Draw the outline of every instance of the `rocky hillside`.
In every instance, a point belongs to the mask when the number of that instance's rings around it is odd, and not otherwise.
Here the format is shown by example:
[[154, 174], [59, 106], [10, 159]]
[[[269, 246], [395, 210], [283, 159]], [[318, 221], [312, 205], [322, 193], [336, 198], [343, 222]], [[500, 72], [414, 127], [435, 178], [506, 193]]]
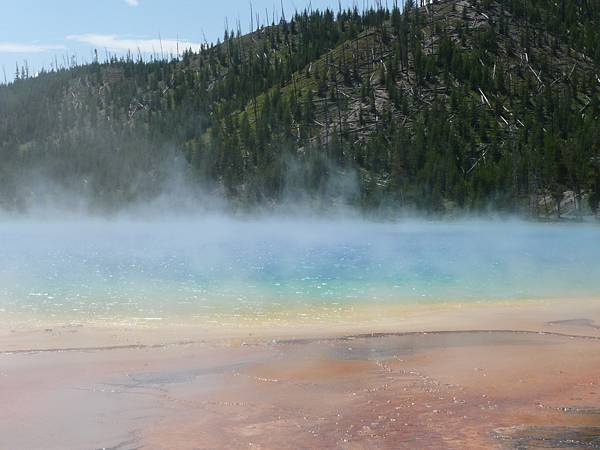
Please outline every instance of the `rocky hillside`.
[[22, 209], [59, 191], [85, 193], [99, 209], [117, 209], [134, 201], [155, 197], [175, 175], [229, 201], [233, 208], [274, 205], [297, 200], [325, 207], [343, 202], [366, 210], [393, 211], [405, 209], [435, 212], [498, 210], [541, 216], [595, 212], [600, 198], [600, 3], [596, 0], [447, 0], [419, 6], [409, 1], [403, 8], [335, 11], [307, 11], [247, 35], [227, 29], [222, 42], [169, 61], [114, 57], [29, 78], [24, 72], [16, 82], [0, 88], [0, 204], [9, 209]]

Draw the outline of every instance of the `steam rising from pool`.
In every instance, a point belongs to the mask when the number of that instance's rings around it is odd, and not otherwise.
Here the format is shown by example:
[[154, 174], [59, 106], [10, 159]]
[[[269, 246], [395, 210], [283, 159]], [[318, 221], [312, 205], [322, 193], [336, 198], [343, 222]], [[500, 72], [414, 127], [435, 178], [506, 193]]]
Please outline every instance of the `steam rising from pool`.
[[484, 221], [375, 223], [356, 220], [335, 220], [327, 221], [286, 219], [238, 220], [212, 217], [158, 222], [80, 220], [67, 223], [48, 222], [6, 221], [0, 224], [0, 317], [27, 317], [61, 321], [93, 322], [152, 321], [224, 323], [239, 320], [257, 320], [271, 315], [295, 319], [332, 316], [354, 307], [532, 299], [591, 297], [600, 295], [600, 228], [592, 225], [533, 224], [514, 221], [488, 222]]

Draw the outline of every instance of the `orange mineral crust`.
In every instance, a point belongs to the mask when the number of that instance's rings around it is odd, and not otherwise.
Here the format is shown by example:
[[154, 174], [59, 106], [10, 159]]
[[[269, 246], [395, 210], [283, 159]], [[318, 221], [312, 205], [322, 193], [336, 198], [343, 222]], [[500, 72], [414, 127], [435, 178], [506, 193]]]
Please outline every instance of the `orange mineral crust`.
[[[180, 449], [253, 449], [338, 448], [342, 449], [597, 448], [600, 437], [600, 341], [595, 317], [598, 308], [589, 302], [586, 309], [553, 304], [517, 309], [492, 308], [465, 310], [460, 316], [454, 311], [439, 311], [434, 322], [414, 317], [398, 324], [398, 332], [335, 334], [322, 329], [297, 330], [294, 336], [273, 329], [263, 335], [191, 336], [189, 340], [173, 340], [182, 330], [59, 330], [4, 333], [0, 341], [7, 350], [0, 355], [0, 448], [41, 449], [119, 448]], [[26, 348], [33, 340], [41, 346], [46, 339], [46, 348]], [[588, 318], [572, 315], [583, 310]], [[477, 320], [482, 327], [468, 329]], [[511, 321], [515, 329], [504, 326]]]

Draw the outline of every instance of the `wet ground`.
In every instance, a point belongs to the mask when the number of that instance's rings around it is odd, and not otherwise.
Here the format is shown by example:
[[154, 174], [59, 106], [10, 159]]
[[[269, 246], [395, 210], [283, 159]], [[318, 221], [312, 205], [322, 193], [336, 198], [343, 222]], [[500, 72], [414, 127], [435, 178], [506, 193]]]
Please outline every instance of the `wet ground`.
[[577, 319], [551, 325], [556, 334], [515, 331], [475, 331], [365, 335], [341, 338], [217, 343], [178, 343], [166, 346], [75, 349], [0, 354], [0, 449], [287, 449], [441, 449], [488, 448], [511, 449], [600, 449], [600, 341], [596, 336], [568, 335], [562, 331], [586, 330], [595, 324]]

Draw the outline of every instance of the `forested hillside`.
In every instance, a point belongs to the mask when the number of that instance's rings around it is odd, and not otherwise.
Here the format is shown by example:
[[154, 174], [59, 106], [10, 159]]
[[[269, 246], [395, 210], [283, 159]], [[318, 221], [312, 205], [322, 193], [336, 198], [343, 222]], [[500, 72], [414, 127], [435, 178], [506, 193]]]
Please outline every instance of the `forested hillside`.
[[86, 194], [99, 209], [114, 209], [157, 195], [172, 175], [174, 166], [205, 192], [226, 198], [234, 209], [299, 200], [322, 207], [343, 202], [365, 210], [435, 212], [497, 210], [539, 216], [596, 211], [600, 198], [600, 0], [447, 0], [419, 6], [408, 0], [403, 8], [304, 12], [242, 36], [239, 30], [226, 30], [222, 42], [170, 59], [114, 58], [32, 76], [19, 69], [17, 81], [0, 89], [0, 207], [20, 210], [50, 194], [48, 190], [30, 187], [50, 180], [65, 191]]

